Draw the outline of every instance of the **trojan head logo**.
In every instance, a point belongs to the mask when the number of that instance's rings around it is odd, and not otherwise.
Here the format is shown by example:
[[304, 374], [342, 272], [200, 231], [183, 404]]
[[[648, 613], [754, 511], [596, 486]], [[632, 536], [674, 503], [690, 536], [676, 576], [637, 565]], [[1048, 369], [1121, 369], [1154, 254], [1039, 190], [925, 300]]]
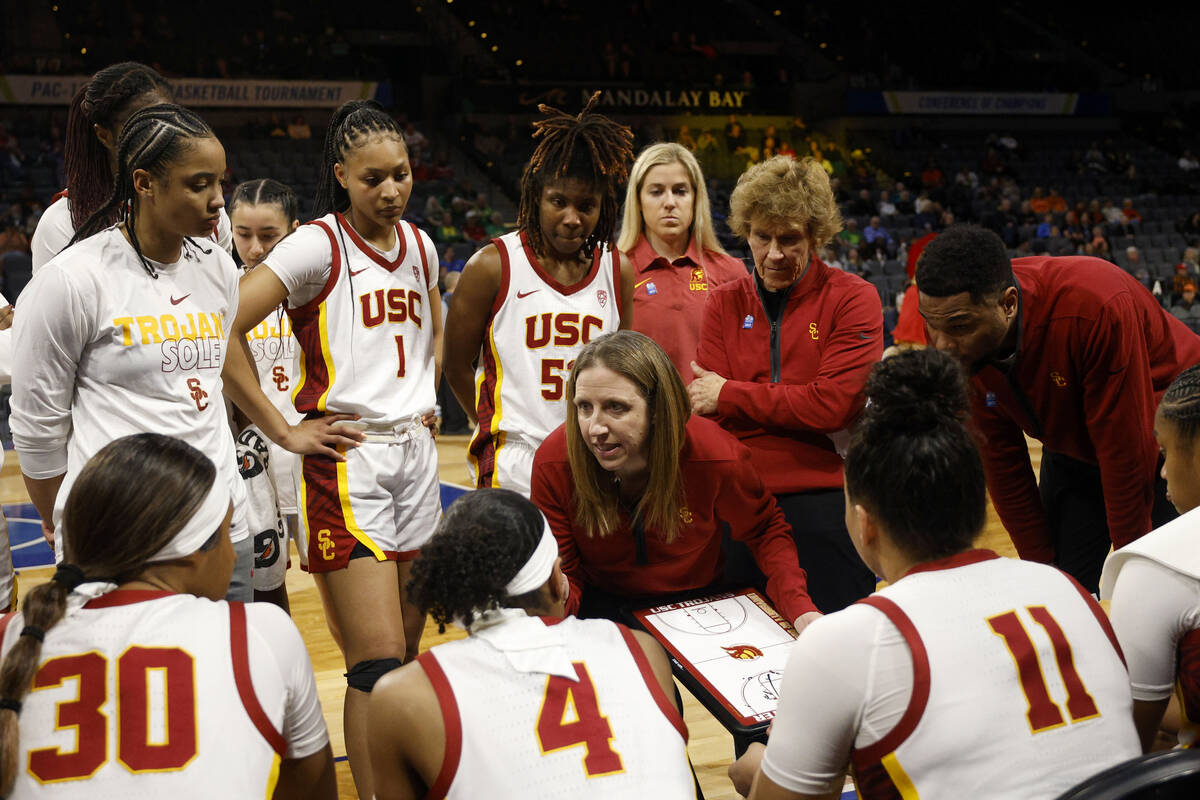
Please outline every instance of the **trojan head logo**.
[[693, 268], [692, 272], [691, 281], [697, 283], [704, 282], [706, 278], [703, 268]]
[[412, 267], [413, 274], [419, 285], [421, 283], [421, 279], [420, 272], [415, 264]]
[[694, 520], [694, 515], [685, 507], [680, 509], [679, 514], [681, 521], [685, 524], [691, 524]]
[[196, 405], [197, 409], [201, 411], [207, 408], [209, 404], [205, 400], [210, 395], [202, 389], [199, 378], [189, 378], [186, 383], [189, 390], [189, 395]]
[[815, 322], [809, 323], [809, 332], [812, 340], [816, 341], [819, 340], [819, 333], [817, 325]]
[[708, 291], [708, 286], [704, 269], [699, 267], [692, 269], [689, 285], [689, 290], [694, 291]]
[[606, 290], [601, 289], [596, 292], [597, 299], [599, 303], [602, 308], [606, 306], [608, 298], [608, 294]]
[[1068, 384], [1066, 380], [1058, 371], [1052, 371], [1050, 374], [1051, 379], [1057, 387], [1062, 388]]
[[763, 656], [762, 650], [749, 645], [734, 645], [729, 647], [721, 647], [731, 658], [739, 660], [753, 660]]

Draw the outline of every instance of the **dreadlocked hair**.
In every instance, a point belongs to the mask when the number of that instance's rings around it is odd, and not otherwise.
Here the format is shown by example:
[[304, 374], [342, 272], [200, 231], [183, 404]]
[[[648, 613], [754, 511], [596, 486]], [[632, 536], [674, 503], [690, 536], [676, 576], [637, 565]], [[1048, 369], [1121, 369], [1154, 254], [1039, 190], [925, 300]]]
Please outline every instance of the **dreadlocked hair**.
[[530, 501], [513, 491], [502, 489], [480, 489], [463, 495], [449, 507], [432, 538], [421, 548], [420, 557], [413, 561], [407, 588], [408, 595], [423, 613], [428, 613], [438, 624], [440, 633], [450, 621], [468, 628], [483, 611], [506, 607], [535, 610], [540, 604], [541, 588], [516, 596], [508, 596], [505, 588], [534, 553], [542, 537], [545, 523], [541, 513]]
[[73, 226], [77, 229], [93, 214], [111, 192], [114, 184], [107, 150], [94, 133], [93, 125], [115, 130], [117, 120], [142, 98], [154, 94], [170, 97], [170, 87], [165, 78], [152, 68], [136, 62], [124, 62], [103, 68], [80, 88], [73, 99], [67, 117], [64, 146], [64, 173], [70, 196], [70, 208]]
[[268, 178], [261, 178], [240, 183], [235, 188], [227, 204], [227, 213], [231, 216], [236, 208], [244, 203], [251, 206], [266, 205], [278, 205], [290, 224], [299, 219], [299, 209], [297, 197], [292, 188], [276, 180]]
[[1200, 432], [1200, 365], [1195, 365], [1180, 372], [1171, 383], [1164, 394], [1158, 409], [1159, 414], [1174, 425], [1179, 436], [1184, 442], [1192, 443]]
[[[190, 146], [189, 139], [216, 138], [209, 125], [195, 113], [178, 105], [164, 103], [143, 108], [133, 114], [125, 124], [118, 145], [118, 166], [115, 184], [106, 202], [85, 220], [71, 240], [71, 245], [108, 227], [114, 214], [125, 224], [131, 243], [143, 266], [151, 277], [157, 279], [157, 272], [142, 252], [135, 230], [136, 207], [133, 174], [138, 169], [146, 170], [156, 177], [165, 177], [168, 167]], [[186, 236], [184, 241], [206, 253], [210, 252]]]
[[542, 191], [547, 183], [564, 178], [581, 179], [602, 190], [601, 212], [596, 226], [581, 248], [585, 257], [590, 258], [598, 244], [604, 243], [612, 248], [618, 215], [617, 186], [627, 179], [633, 154], [633, 135], [631, 129], [593, 111], [602, 92], [596, 91], [577, 117], [541, 103], [537, 109], [547, 117], [534, 123], [533, 139], [540, 139], [522, 175], [518, 228], [528, 236], [535, 252], [545, 253], [545, 244], [540, 227], [539, 213]]
[[381, 106], [373, 101], [355, 100], [343, 104], [333, 115], [326, 130], [323, 151], [321, 170], [314, 200], [313, 217], [319, 218], [333, 212], [343, 212], [349, 208], [350, 200], [347, 192], [338, 182], [334, 172], [335, 163], [343, 162], [348, 153], [374, 136], [391, 136], [403, 144], [403, 134], [395, 120], [382, 110]]

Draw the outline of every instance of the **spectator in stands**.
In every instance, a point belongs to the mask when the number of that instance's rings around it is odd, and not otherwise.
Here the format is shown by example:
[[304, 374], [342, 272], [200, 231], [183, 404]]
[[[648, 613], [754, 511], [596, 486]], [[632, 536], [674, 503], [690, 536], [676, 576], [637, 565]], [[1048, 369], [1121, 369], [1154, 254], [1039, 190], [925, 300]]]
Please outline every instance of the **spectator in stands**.
[[866, 275], [870, 274], [861, 260], [859, 250], [851, 246], [847, 251], [845, 263], [843, 269], [852, 273]]
[[1172, 284], [1171, 299], [1178, 299], [1182, 294], [1184, 286], [1190, 283], [1194, 284], [1194, 277], [1188, 274], [1188, 269], [1186, 265], [1182, 263], [1176, 266]]
[[711, 292], [721, 285], [745, 277], [748, 271], [742, 261], [727, 254], [715, 234], [705, 181], [696, 158], [680, 144], [658, 143], [645, 148], [634, 163], [627, 186], [620, 237], [616, 245], [634, 266], [633, 329], [647, 335], [667, 352], [686, 385], [692, 381], [691, 361], [695, 360], [704, 308]]
[[487, 232], [483, 221], [484, 219], [477, 210], [472, 209], [466, 213], [466, 219], [463, 229], [463, 235], [467, 240], [475, 242], [481, 242], [487, 239]]
[[1074, 251], [1079, 252], [1088, 238], [1088, 233], [1080, 221], [1079, 216], [1076, 211], [1070, 210], [1065, 213], [1063, 227], [1060, 234], [1070, 242]]
[[1109, 169], [1108, 159], [1100, 149], [1098, 143], [1092, 142], [1084, 157], [1084, 165], [1090, 171], [1097, 174], [1107, 173]]
[[29, 240], [19, 224], [14, 223], [11, 219], [7, 219], [2, 222], [3, 228], [0, 232], [0, 257], [9, 252], [29, 253]]
[[1093, 225], [1091, 233], [1091, 240], [1090, 244], [1092, 252], [1088, 254], [1107, 259], [1111, 254], [1109, 242], [1105, 236], [1102, 225]]
[[1197, 237], [1200, 237], [1200, 212], [1195, 212], [1186, 219], [1179, 223], [1179, 231], [1186, 237], [1188, 237], [1190, 242], [1194, 243]]
[[875, 204], [872, 200], [870, 190], [866, 189], [862, 189], [848, 208], [850, 214], [856, 216], [870, 216], [877, 213]]
[[909, 190], [903, 188], [903, 184], [896, 184], [899, 187], [895, 206], [898, 213], [910, 215], [915, 213], [915, 206]]
[[1191, 150], [1185, 150], [1177, 162], [1179, 169], [1185, 172], [1190, 172], [1200, 168], [1200, 161]]
[[696, 140], [694, 149], [701, 158], [711, 151], [716, 149], [718, 144], [716, 138], [709, 129], [704, 129]]
[[826, 245], [821, 252], [821, 260], [828, 266], [834, 269], [845, 270], [846, 268], [839, 258], [834, 248]]
[[1186, 247], [1182, 256], [1181, 263], [1186, 269], [1189, 274], [1195, 277], [1200, 277], [1200, 249], [1193, 247]]
[[837, 234], [837, 238], [842, 245], [851, 248], [856, 248], [861, 249], [864, 241], [864, 236], [857, 228], [857, 223], [855, 219], [850, 218], [845, 221], [845, 228]]
[[697, 151], [697, 142], [690, 132], [689, 126], [685, 124], [680, 127], [677, 138], [677, 142], [692, 152]]
[[1126, 246], [1126, 257], [1131, 269], [1135, 270], [1142, 265], [1141, 255], [1139, 250], [1135, 245]]
[[1133, 226], [1136, 227], [1142, 220], [1141, 214], [1134, 208], [1132, 199], [1127, 197], [1123, 201], [1121, 212], [1127, 227]]
[[936, 229], [941, 212], [940, 207], [931, 199], [927, 197], [922, 197], [917, 200], [917, 212], [913, 220], [913, 224], [916, 228], [929, 231]]
[[498, 211], [493, 211], [488, 222], [485, 227], [485, 230], [488, 238], [496, 238], [503, 235], [508, 232], [509, 226], [504, 223], [502, 213]]
[[894, 246], [892, 236], [881, 224], [880, 216], [872, 216], [868, 226], [864, 229], [863, 234], [865, 241], [864, 249], [867, 254], [881, 256]]
[[1105, 220], [1110, 225], [1124, 227], [1125, 219], [1121, 209], [1116, 207], [1111, 200], [1106, 198], [1103, 202], [1101, 210]]
[[272, 113], [269, 128], [269, 136], [276, 138], [287, 138], [287, 131], [278, 113]]
[[890, 195], [887, 190], [880, 191], [880, 198], [878, 206], [878, 213], [883, 217], [891, 217], [897, 214], [897, 206], [891, 202]]
[[1007, 198], [1002, 198], [999, 203], [997, 209], [989, 215], [985, 216], [982, 222], [983, 226], [999, 235], [1007, 247], [1016, 247], [1018, 240], [1017, 219], [1012, 210], [1011, 201]]
[[461, 272], [467, 262], [456, 251], [455, 246], [447, 246], [443, 252], [440, 264], [440, 268], [448, 272]]
[[731, 114], [725, 127], [725, 133], [727, 148], [730, 153], [734, 153], [744, 146], [746, 142], [746, 134], [741, 124], [737, 121], [736, 116]]
[[423, 156], [429, 145], [428, 138], [416, 128], [415, 124], [409, 122], [404, 129], [404, 138], [406, 147], [411, 155]]
[[[1179, 371], [1200, 361], [1200, 339], [1138, 287], [1130, 274], [1105, 261], [1083, 257], [1010, 259], [1003, 242], [990, 230], [961, 224], [939, 235], [925, 248], [917, 268], [920, 307], [932, 346], [955, 355], [972, 372], [974, 425], [987, 444], [982, 453], [992, 501], [1022, 558], [1054, 563], [1094, 593], [1109, 545], [1123, 546], [1173, 516], [1158, 471], [1158, 449], [1152, 433], [1156, 399]], [[1035, 481], [1026, 443], [1026, 435], [1042, 440], [1041, 481]]]
[[1039, 186], [1034, 188], [1031, 196], [1029, 200], [1029, 206], [1033, 213], [1040, 216], [1050, 212], [1050, 201], [1045, 195], [1042, 187]]
[[1067, 204], [1065, 199], [1061, 196], [1056, 188], [1051, 187], [1048, 196], [1050, 211], [1056, 214], [1060, 214], [1067, 211]]
[[307, 140], [312, 138], [312, 133], [311, 128], [305, 120], [303, 115], [296, 115], [289, 124], [287, 128], [287, 137], [294, 140]]
[[1037, 227], [1035, 233], [1035, 237], [1039, 239], [1048, 239], [1051, 235], [1051, 231], [1054, 225], [1054, 220], [1053, 215], [1046, 212], [1043, 216], [1042, 221]]
[[436, 241], [444, 243], [455, 242], [460, 242], [464, 240], [463, 234], [453, 223], [450, 212], [443, 211], [440, 215], [436, 215], [430, 219], [431, 226], [434, 226], [433, 233], [433, 237]]
[[[750, 449], [751, 458], [791, 524], [802, 567], [809, 573], [809, 592], [819, 609], [830, 613], [873, 591], [875, 580], [853, 550], [845, 526], [842, 462], [835, 443], [858, 416], [864, 403], [863, 386], [869, 368], [882, 354], [882, 308], [875, 288], [857, 276], [829, 269], [815, 255], [832, 238], [840, 222], [827, 175], [816, 161], [775, 158], [743, 173], [731, 198], [730, 229], [749, 243], [756, 273], [716, 290], [706, 306], [694, 381], [687, 387], [695, 414], [712, 415]], [[741, 564], [751, 566], [743, 552]], [[731, 552], [731, 565], [740, 560]]]
[[1196, 304], [1196, 286], [1193, 281], [1189, 280], [1182, 284], [1176, 303], [1170, 307], [1170, 312], [1185, 323], [1194, 331], [1200, 326], [1200, 304]]

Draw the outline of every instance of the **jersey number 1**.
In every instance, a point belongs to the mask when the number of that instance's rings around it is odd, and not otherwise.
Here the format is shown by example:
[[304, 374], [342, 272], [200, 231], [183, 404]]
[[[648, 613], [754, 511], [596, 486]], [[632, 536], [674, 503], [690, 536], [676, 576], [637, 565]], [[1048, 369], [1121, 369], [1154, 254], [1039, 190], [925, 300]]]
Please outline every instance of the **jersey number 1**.
[[[194, 665], [192, 656], [177, 648], [143, 648], [133, 646], [119, 657], [116, 670], [118, 731], [117, 758], [130, 773], [176, 770], [184, 767], [197, 755]], [[41, 783], [83, 779], [93, 775], [108, 759], [108, 719], [102, 709], [108, 699], [108, 661], [97, 652], [51, 659], [40, 667], [31, 686], [33, 691], [62, 686], [68, 680], [76, 682], [76, 699], [57, 703], [56, 731], [75, 731], [75, 750], [65, 752], [57, 746], [29, 751], [28, 771]], [[161, 675], [163, 734], [151, 736], [151, 674], [157, 672]]]
[[[584, 770], [589, 778], [622, 772], [624, 768], [621, 758], [611, 745], [613, 734], [608, 720], [600, 711], [594, 685], [584, 663], [573, 662], [579, 681], [573, 681], [554, 675], [549, 676], [537, 723], [537, 733], [542, 754], [581, 745], [585, 747]], [[572, 710], [573, 719], [567, 720], [568, 705]]]
[[[1043, 671], [1035, 646], [1014, 610], [987, 619], [993, 631], [1002, 638], [1013, 659], [1023, 691], [1028, 702], [1027, 719], [1032, 732], [1037, 733], [1064, 725], [1061, 709], [1050, 697]], [[1053, 646], [1056, 663], [1067, 694], [1066, 709], [1073, 723], [1099, 716], [1099, 711], [1093, 698], [1087, 691], [1075, 667], [1071, 647], [1058, 623], [1044, 606], [1031, 606], [1026, 609], [1030, 615], [1045, 631]]]

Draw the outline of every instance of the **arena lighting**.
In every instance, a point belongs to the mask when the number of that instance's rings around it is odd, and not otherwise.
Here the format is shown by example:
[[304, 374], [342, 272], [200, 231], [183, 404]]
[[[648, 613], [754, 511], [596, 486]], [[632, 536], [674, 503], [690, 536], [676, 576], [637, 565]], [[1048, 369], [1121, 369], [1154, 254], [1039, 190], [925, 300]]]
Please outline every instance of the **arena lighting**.
[[486, 32], [481, 32], [480, 36], [481, 38], [482, 39], [486, 39], [488, 35]]
[[490, 48], [492, 52], [498, 52], [499, 47], [497, 46], [499, 45], [494, 45]]
[[523, 59], [518, 59], [515, 61], [515, 65], [519, 67], [523, 65]]
[[87, 49], [88, 48], [85, 47], [81, 48], [80, 52], [82, 55], [86, 55], [87, 53]]
[[467, 22], [469, 28], [470, 27], [474, 27], [476, 23], [476, 21], [475, 20], [471, 20]]
[[782, 12], [780, 9], [775, 9], [773, 13], [774, 13], [774, 16], [781, 16]]

